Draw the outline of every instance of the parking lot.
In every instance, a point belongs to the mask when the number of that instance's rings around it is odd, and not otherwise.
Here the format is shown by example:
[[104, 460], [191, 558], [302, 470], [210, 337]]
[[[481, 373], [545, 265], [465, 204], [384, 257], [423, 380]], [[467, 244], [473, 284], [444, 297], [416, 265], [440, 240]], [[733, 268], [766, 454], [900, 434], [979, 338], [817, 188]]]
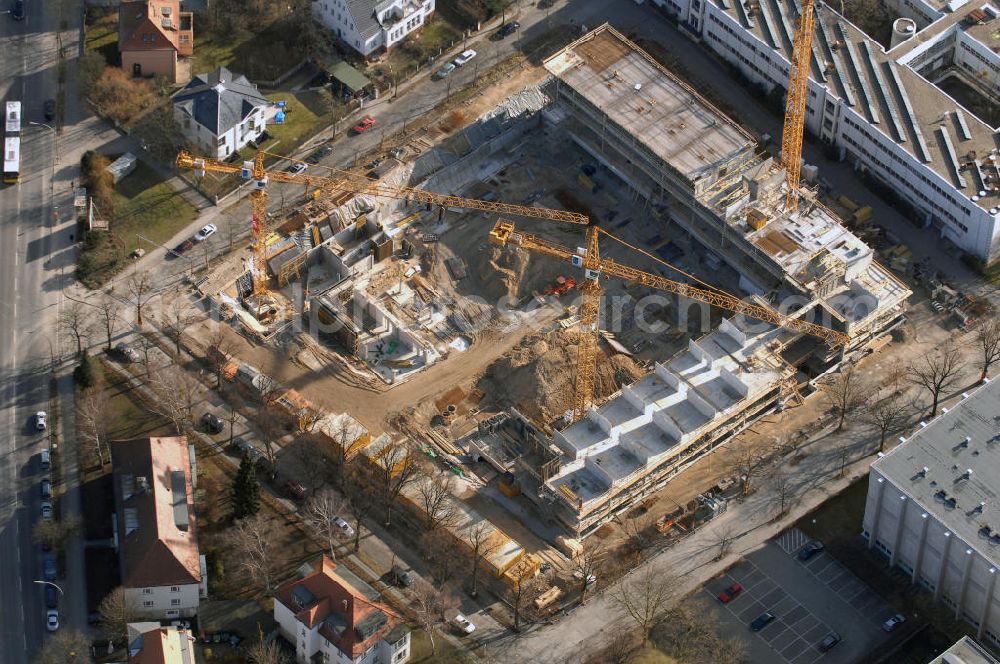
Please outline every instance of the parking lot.
[[[804, 563], [795, 555], [809, 539], [793, 528], [749, 555], [722, 575], [708, 582], [694, 600], [705, 608], [714, 608], [719, 613], [718, 628], [723, 637], [746, 642], [748, 661], [798, 664], [854, 662], [890, 636], [881, 629], [882, 622], [896, 612], [824, 550]], [[728, 604], [720, 604], [717, 595], [733, 583], [740, 583], [744, 590]], [[748, 624], [767, 610], [777, 618], [757, 633], [749, 631]], [[831, 632], [837, 633], [843, 640], [825, 654], [817, 646]]]

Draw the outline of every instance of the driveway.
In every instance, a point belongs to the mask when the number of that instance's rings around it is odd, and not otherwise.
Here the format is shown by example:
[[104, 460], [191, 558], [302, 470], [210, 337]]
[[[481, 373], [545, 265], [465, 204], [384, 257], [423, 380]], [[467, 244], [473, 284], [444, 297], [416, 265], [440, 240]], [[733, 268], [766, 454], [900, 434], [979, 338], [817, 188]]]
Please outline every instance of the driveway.
[[[698, 610], [722, 607], [717, 625], [724, 637], [746, 641], [749, 660], [782, 664], [812, 664], [816, 662], [846, 663], [858, 660], [889, 636], [880, 628], [883, 621], [895, 612], [869, 588], [826, 552], [817, 553], [807, 562], [798, 561], [796, 554], [807, 539], [801, 532], [791, 529], [773, 539], [719, 576], [706, 583], [701, 592], [690, 600]], [[741, 584], [745, 589], [737, 598], [724, 606], [716, 599], [720, 591], [734, 582]], [[775, 614], [778, 618], [758, 633], [750, 632], [747, 624], [766, 611]], [[842, 636], [843, 641], [827, 653], [821, 653], [817, 646], [830, 631]]]

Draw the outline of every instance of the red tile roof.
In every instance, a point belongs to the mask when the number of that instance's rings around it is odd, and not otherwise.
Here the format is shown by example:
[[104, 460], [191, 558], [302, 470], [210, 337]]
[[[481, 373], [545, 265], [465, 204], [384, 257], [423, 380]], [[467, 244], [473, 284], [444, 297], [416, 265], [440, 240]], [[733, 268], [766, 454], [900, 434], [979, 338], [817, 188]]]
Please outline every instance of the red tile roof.
[[[352, 586], [351, 582], [336, 572], [337, 565], [327, 557], [323, 555], [317, 569], [303, 578], [287, 582], [276, 590], [275, 597], [296, 615], [297, 619], [310, 629], [334, 616], [343, 621], [345, 627], [339, 636], [329, 624], [320, 626], [320, 633], [343, 652], [355, 659], [402, 621], [401, 617], [384, 604], [370, 599], [358, 588]], [[366, 639], [362, 639], [356, 629], [359, 624], [379, 611], [387, 617], [387, 623]], [[316, 599], [307, 606], [302, 606], [293, 596], [293, 590], [303, 586]]]
[[[200, 582], [201, 577], [187, 441], [185, 437], [163, 437], [111, 442], [111, 449], [117, 526], [123, 586], [133, 588], [194, 584]], [[177, 473], [183, 473], [183, 496], [177, 495], [180, 477]], [[126, 508], [131, 515], [126, 520]]]

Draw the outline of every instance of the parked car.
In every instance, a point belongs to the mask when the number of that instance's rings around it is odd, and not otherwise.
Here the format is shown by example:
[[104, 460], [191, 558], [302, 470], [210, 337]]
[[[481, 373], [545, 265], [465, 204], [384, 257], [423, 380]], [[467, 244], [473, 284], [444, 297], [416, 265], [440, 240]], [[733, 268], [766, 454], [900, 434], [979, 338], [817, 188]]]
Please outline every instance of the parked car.
[[202, 424], [205, 426], [206, 430], [213, 434], [220, 434], [225, 428], [225, 424], [222, 419], [212, 413], [206, 412], [202, 418]]
[[358, 124], [353, 127], [354, 134], [360, 134], [365, 132], [369, 130], [376, 125], [376, 119], [371, 116], [365, 116]]
[[124, 361], [129, 363], [138, 361], [139, 357], [139, 352], [124, 342], [121, 342], [116, 345], [115, 349], [118, 354]]
[[412, 577], [409, 572], [398, 565], [394, 565], [390, 571], [390, 575], [397, 585], [404, 587], [409, 587], [412, 583]]
[[443, 79], [448, 76], [456, 69], [456, 65], [450, 62], [448, 62], [433, 74], [432, 79], [437, 80]]
[[175, 255], [180, 255], [184, 253], [193, 248], [194, 244], [193, 239], [186, 239], [177, 245], [172, 251]]
[[51, 458], [49, 448], [41, 449], [40, 456], [40, 466], [43, 471], [49, 470], [51, 466]]
[[464, 51], [456, 57], [453, 61], [455, 65], [460, 67], [466, 64], [476, 57], [477, 53], [474, 49], [469, 49]]
[[905, 622], [906, 619], [904, 615], [898, 613], [888, 619], [883, 623], [882, 627], [885, 632], [891, 632], [895, 629], [900, 625]]
[[217, 227], [213, 224], [207, 224], [196, 233], [193, 237], [194, 242], [199, 242], [203, 241], [209, 237], [217, 232]]
[[292, 480], [286, 480], [284, 484], [284, 489], [293, 499], [300, 500], [304, 499], [306, 495], [306, 489], [300, 484]]
[[775, 620], [776, 616], [770, 612], [765, 612], [753, 620], [749, 625], [749, 629], [754, 632], [758, 632]]
[[463, 632], [466, 634], [472, 634], [476, 629], [475, 625], [462, 614], [457, 614], [453, 619], [453, 623]]
[[53, 516], [53, 508], [52, 503], [48, 500], [42, 500], [40, 508], [41, 516], [43, 520], [52, 520]]
[[287, 172], [291, 174], [299, 174], [303, 172], [307, 169], [307, 164], [300, 162], [296, 162], [287, 168]]
[[15, 0], [12, 7], [11, 12], [11, 16], [13, 20], [20, 21], [25, 18], [25, 9], [24, 0]]
[[515, 32], [520, 28], [520, 24], [516, 20], [500, 27], [494, 35], [494, 40], [502, 40]]
[[818, 553], [824, 550], [824, 545], [817, 540], [812, 540], [802, 547], [797, 554], [799, 560], [804, 561], [808, 560]]
[[230, 449], [235, 452], [238, 456], [249, 455], [252, 462], [259, 464], [263, 462], [264, 458], [263, 453], [246, 440], [240, 437], [234, 438]]
[[49, 553], [43, 555], [43, 576], [46, 581], [54, 581], [57, 577], [56, 555]]
[[336, 515], [332, 520], [334, 524], [340, 531], [345, 537], [350, 537], [354, 536], [355, 532], [354, 528], [349, 525], [344, 519]]
[[58, 592], [54, 586], [49, 585], [45, 585], [44, 588], [45, 604], [47, 609], [54, 609], [58, 608], [58, 603], [59, 597]]
[[47, 415], [45, 411], [38, 411], [35, 416], [36, 429], [40, 431], [45, 431], [47, 424]]
[[58, 611], [54, 609], [49, 609], [46, 613], [46, 627], [49, 632], [54, 632], [58, 630], [59, 626], [59, 618]]
[[51, 99], [47, 99], [43, 104], [43, 111], [44, 117], [46, 121], [50, 121], [54, 120], [55, 116], [56, 105], [55, 100]]
[[840, 643], [841, 639], [840, 635], [835, 632], [829, 632], [818, 645], [819, 652], [826, 652], [830, 650]]
[[42, 479], [40, 483], [40, 494], [42, 499], [47, 499], [51, 497], [51, 483], [49, 479]]
[[332, 147], [325, 145], [316, 150], [307, 157], [306, 161], [310, 164], [317, 164], [332, 152]]
[[741, 584], [737, 583], [733, 583], [718, 595], [718, 599], [723, 603], [728, 603], [737, 597], [742, 592], [743, 588]]

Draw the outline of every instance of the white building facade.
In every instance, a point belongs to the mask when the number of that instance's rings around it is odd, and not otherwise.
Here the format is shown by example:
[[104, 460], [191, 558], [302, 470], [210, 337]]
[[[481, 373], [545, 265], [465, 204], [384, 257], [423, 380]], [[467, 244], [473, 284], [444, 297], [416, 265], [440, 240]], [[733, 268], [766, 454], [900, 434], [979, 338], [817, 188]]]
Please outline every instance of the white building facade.
[[218, 159], [225, 159], [259, 138], [264, 133], [266, 124], [265, 112], [270, 106], [270, 101], [259, 92], [256, 86], [243, 76], [231, 72], [224, 67], [210, 73], [198, 75], [184, 88], [174, 95], [173, 105], [175, 121], [186, 137], [202, 154], [211, 155]]
[[863, 528], [869, 546], [886, 556], [890, 565], [899, 568], [954, 612], [955, 619], [964, 619], [976, 628], [978, 638], [1000, 647], [1000, 588], [997, 584], [997, 573], [1000, 566], [1000, 505], [995, 498], [1000, 490], [1000, 433], [992, 419], [1000, 412], [1000, 381], [994, 381], [965, 396], [955, 407], [924, 426], [890, 452], [872, 464]]
[[[934, 84], [953, 76], [995, 96], [1000, 88], [1000, 40], [996, 37], [1000, 11], [992, 1], [983, 6], [985, 17], [978, 24], [969, 19], [972, 3], [952, 12], [918, 0], [900, 0], [894, 10], [926, 27], [887, 51], [826, 4], [817, 5], [805, 128], [826, 143], [839, 149], [840, 155], [903, 197], [917, 212], [916, 224], [929, 226], [963, 250], [991, 263], [1000, 258], [1000, 149], [995, 138], [1000, 127], [991, 127]], [[799, 3], [794, 0], [652, 0], [654, 4], [676, 17], [683, 32], [706, 45], [738, 69], [747, 79], [770, 90], [776, 87], [786, 90]]]
[[379, 2], [372, 0], [319, 0], [313, 4], [313, 14], [315, 19], [330, 30], [332, 35], [366, 57], [380, 49], [389, 49], [414, 31], [422, 27], [435, 8], [435, 0], [383, 0]]

